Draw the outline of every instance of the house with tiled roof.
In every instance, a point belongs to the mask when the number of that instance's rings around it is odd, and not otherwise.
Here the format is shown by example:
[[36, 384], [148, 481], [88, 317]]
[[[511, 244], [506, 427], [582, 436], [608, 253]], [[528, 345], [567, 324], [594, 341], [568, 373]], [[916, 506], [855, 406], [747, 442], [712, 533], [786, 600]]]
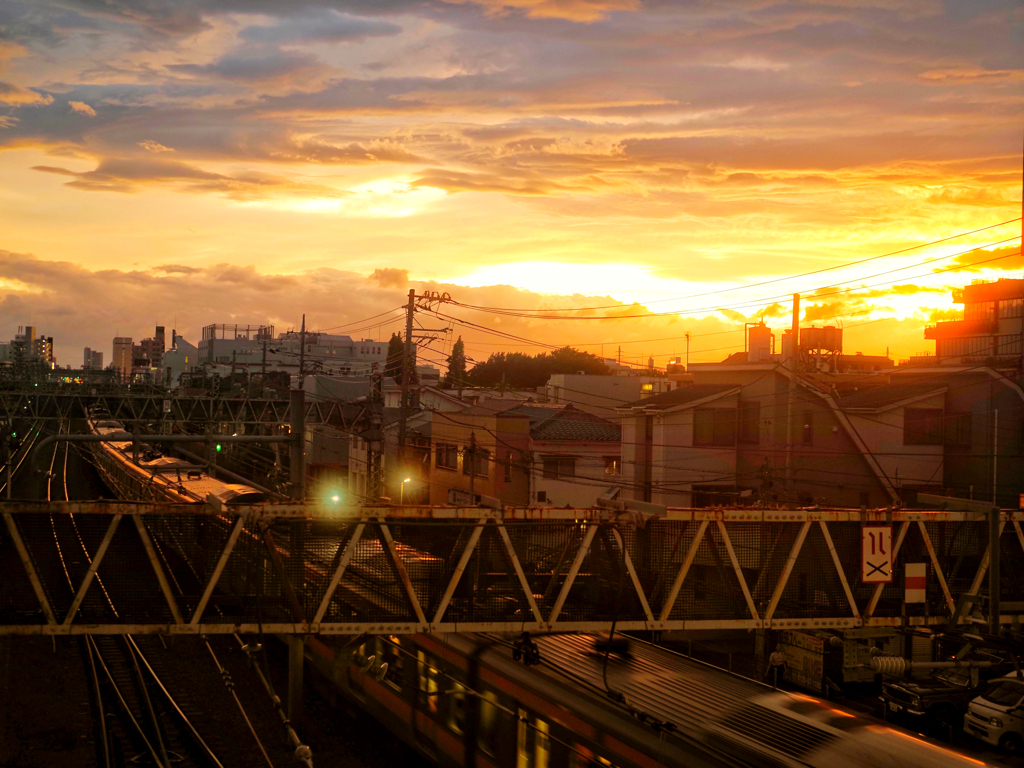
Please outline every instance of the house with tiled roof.
[[530, 417], [531, 503], [580, 507], [593, 506], [598, 498], [610, 488], [618, 485], [621, 469], [621, 428], [614, 422], [570, 405], [554, 408], [524, 406], [515, 410]]

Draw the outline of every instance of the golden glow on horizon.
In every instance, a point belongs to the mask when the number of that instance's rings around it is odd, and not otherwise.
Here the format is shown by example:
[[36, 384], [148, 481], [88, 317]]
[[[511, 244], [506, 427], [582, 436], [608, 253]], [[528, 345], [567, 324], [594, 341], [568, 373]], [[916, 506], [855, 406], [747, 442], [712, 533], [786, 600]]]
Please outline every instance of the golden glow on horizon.
[[[550, 345], [623, 345], [635, 359], [682, 354], [681, 334], [692, 331], [691, 361], [714, 361], [744, 346], [735, 329], [763, 315], [776, 331], [788, 324], [790, 295], [801, 292], [807, 324], [843, 323], [848, 349], [900, 358], [935, 347], [923, 338], [923, 326], [958, 315], [949, 290], [977, 279], [1020, 275], [1021, 256], [959, 271], [930, 271], [983, 260], [985, 254], [940, 258], [1021, 234], [1020, 222], [919, 250], [806, 277], [780, 279], [915, 246], [1021, 215], [1019, 40], [1024, 21], [1012, 8], [901, 8], [874, 0], [843, 0], [824, 7], [778, 4], [770, 14], [749, 13], [734, 3], [641, 3], [634, 0], [465, 0], [424, 11], [416, 5], [262, 3], [257, 15], [194, 0], [153, 0], [123, 16], [94, 4], [36, 0], [31, 23], [11, 25], [0, 45], [0, 272], [0, 320], [10, 327], [32, 322], [53, 335], [65, 361], [119, 332], [145, 337], [154, 319], [196, 337], [205, 323], [308, 317], [325, 329], [375, 315], [398, 303], [407, 289], [440, 287], [466, 303], [489, 306], [580, 308], [617, 302], [685, 315], [575, 324], [488, 315], [485, 327]], [[498, 351], [503, 341], [478, 329], [466, 332], [466, 343]], [[123, 328], [115, 305], [130, 298], [142, 327]]]

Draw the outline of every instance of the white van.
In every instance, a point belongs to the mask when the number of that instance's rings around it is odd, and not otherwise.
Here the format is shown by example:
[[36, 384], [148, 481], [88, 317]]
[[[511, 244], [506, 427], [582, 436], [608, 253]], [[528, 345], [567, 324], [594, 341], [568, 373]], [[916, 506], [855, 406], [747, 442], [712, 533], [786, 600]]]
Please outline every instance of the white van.
[[1018, 754], [1024, 753], [1024, 678], [1018, 672], [993, 680], [992, 685], [982, 695], [975, 698], [969, 703], [967, 712], [964, 717], [964, 728], [965, 732], [989, 744], [998, 746], [1008, 751]]

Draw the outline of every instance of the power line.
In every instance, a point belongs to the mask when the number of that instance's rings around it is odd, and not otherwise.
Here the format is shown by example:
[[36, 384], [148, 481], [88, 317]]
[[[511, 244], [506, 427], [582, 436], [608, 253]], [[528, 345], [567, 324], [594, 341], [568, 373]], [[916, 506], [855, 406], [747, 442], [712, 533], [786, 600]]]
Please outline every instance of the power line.
[[[655, 300], [647, 303], [656, 303], [681, 300], [747, 289], [812, 275], [856, 265], [920, 249], [1008, 224], [1021, 221], [1021, 216], [1006, 221], [951, 236], [919, 245], [859, 260], [821, 269], [747, 285], [736, 288], [694, 294], [678, 297]], [[592, 307], [540, 310], [535, 311], [570, 312], [619, 308], [629, 305], [618, 304]], [[459, 304], [468, 308], [485, 309], [479, 306]], [[529, 311], [512, 308], [502, 308], [514, 311]]]
[[[766, 303], [786, 300], [792, 295], [787, 293], [726, 305], [716, 305], [684, 310], [624, 315], [609, 315], [595, 316], [583, 315], [571, 316], [535, 314], [533, 310], [509, 310], [474, 306], [453, 302], [458, 306], [486, 313], [530, 319], [580, 321], [604, 321], [690, 315], [711, 313], [725, 309], [740, 309], [760, 306]], [[876, 273], [833, 283], [829, 285], [795, 291], [815, 298], [853, 292], [896, 282], [892, 280], [866, 286], [827, 293], [817, 293], [827, 288], [860, 281], [954, 258], [979, 250], [1000, 245], [1020, 239], [1020, 235], [986, 244], [971, 249]], [[902, 278], [909, 279], [968, 268], [1017, 255], [1017, 253], [1011, 253], [1002, 256]], [[702, 295], [713, 295], [730, 291], [712, 291]], [[617, 305], [620, 309], [625, 305]]]

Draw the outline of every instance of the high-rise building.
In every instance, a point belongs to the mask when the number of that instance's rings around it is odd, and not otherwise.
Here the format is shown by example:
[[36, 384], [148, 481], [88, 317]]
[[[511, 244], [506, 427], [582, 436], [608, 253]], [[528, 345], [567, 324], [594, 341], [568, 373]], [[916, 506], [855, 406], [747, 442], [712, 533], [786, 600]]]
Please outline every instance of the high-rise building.
[[93, 350], [86, 346], [84, 350], [83, 369], [101, 370], [103, 367], [103, 354], [101, 351]]
[[113, 340], [113, 349], [112, 364], [118, 371], [118, 375], [121, 381], [130, 381], [132, 373], [133, 361], [133, 342], [131, 337], [115, 337]]
[[976, 364], [980, 363], [1002, 367], [1019, 365], [1022, 359], [1022, 339], [1024, 328], [1024, 279], [999, 279], [995, 281], [977, 280], [962, 289], [953, 289], [953, 302], [964, 304], [963, 319], [939, 322], [925, 329], [925, 338], [936, 340], [936, 359], [938, 363], [948, 365]]
[[55, 362], [53, 351], [53, 337], [48, 337], [42, 336], [37, 338], [32, 342], [31, 349], [31, 356], [45, 365], [52, 368]]
[[136, 346], [133, 354], [134, 358], [138, 360], [143, 359], [148, 362], [142, 363], [142, 366], [148, 368], [162, 369], [163, 357], [166, 349], [165, 344], [165, 330], [164, 326], [156, 326], [154, 337], [144, 339]]

